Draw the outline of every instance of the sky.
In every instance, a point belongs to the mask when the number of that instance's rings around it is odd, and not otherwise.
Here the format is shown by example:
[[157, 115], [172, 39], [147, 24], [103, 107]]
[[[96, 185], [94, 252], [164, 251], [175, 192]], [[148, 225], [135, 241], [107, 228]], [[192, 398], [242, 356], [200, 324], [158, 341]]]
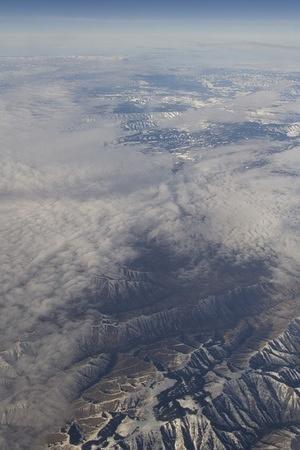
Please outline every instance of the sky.
[[0, 0], [0, 56], [57, 55], [84, 54], [100, 54], [105, 51], [132, 50], [137, 47], [177, 47], [201, 42], [210, 43], [252, 41], [262, 43], [295, 46], [300, 46], [300, 2], [295, 0], [280, 1], [276, 0], [185, 0], [154, 0], [150, 1], [132, 0], [38, 0]]
[[201, 16], [206, 17], [210, 16], [215, 17], [236, 17], [241, 18], [246, 16], [250, 16], [257, 19], [275, 17], [284, 18], [292, 18], [300, 12], [300, 6], [298, 0], [289, 0], [285, 1], [277, 0], [173, 0], [154, 0], [150, 1], [140, 0], [52, 0], [51, 2], [47, 0], [30, 0], [26, 1], [20, 0], [1, 0], [1, 7], [2, 14], [15, 15], [49, 15], [69, 17], [126, 17], [153, 17], [158, 18], [163, 16], [167, 17], [182, 16], [188, 17]]

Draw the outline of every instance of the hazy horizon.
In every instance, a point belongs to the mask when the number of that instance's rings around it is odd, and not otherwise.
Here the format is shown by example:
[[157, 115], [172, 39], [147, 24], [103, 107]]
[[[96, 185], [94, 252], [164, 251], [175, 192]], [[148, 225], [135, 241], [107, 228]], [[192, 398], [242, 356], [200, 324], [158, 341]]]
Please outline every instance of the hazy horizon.
[[118, 49], [130, 51], [137, 48], [169, 47], [205, 45], [232, 45], [250, 43], [258, 45], [286, 46], [300, 49], [300, 3], [292, 0], [286, 2], [266, 0], [262, 1], [241, 1], [233, 0], [224, 2], [220, 0], [208, 1], [189, 0], [184, 2], [167, 0], [147, 2], [134, 0], [97, 1], [93, 0], [84, 1], [55, 0], [51, 2], [31, 0], [25, 2], [15, 0], [2, 2], [0, 22], [0, 55], [5, 56], [13, 55], [18, 56], [45, 55], [98, 54], [106, 50]]

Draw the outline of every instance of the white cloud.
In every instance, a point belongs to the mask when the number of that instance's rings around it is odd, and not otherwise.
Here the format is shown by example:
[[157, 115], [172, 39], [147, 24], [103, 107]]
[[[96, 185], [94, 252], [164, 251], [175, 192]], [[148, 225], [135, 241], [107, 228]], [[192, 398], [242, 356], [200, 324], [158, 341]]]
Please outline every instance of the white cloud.
[[[69, 129], [85, 112], [82, 105], [74, 100], [73, 83], [68, 84], [64, 79], [51, 81], [51, 77], [57, 70], [57, 61], [53, 66], [47, 61], [37, 73], [37, 64], [13, 72], [10, 89], [1, 99], [1, 117], [2, 147], [0, 189], [1, 305], [0, 328], [3, 332], [1, 339], [3, 351], [0, 355], [0, 375], [9, 381], [14, 399], [3, 396], [1, 424], [34, 425], [40, 430], [68, 412], [68, 403], [76, 393], [76, 370], [89, 370], [81, 359], [86, 337], [90, 334], [92, 325], [101, 321], [103, 316], [86, 295], [94, 276], [107, 270], [114, 271], [137, 260], [140, 255], [140, 238], [149, 244], [171, 249], [174, 259], [184, 257], [190, 264], [179, 266], [177, 275], [192, 282], [209, 269], [210, 261], [223, 257], [231, 258], [235, 264], [246, 265], [247, 261], [278, 258], [276, 276], [288, 271], [297, 271], [298, 245], [297, 223], [299, 186], [298, 178], [280, 175], [275, 169], [294, 170], [299, 158], [297, 147], [285, 153], [265, 156], [269, 162], [262, 167], [248, 168], [262, 155], [266, 155], [270, 145], [266, 139], [202, 152], [201, 157], [193, 150], [194, 161], [175, 174], [171, 173], [172, 159], [168, 154], [145, 155], [136, 148], [121, 148], [116, 145], [104, 146], [104, 141], [112, 141], [117, 135], [119, 125], [104, 118], [95, 129]], [[106, 355], [99, 355], [96, 365], [100, 372], [110, 358]], [[213, 244], [216, 253], [206, 253]], [[64, 64], [60, 63], [59, 69], [64, 71]], [[8, 82], [11, 74], [9, 70], [6, 75]], [[44, 76], [52, 68], [51, 76]]]

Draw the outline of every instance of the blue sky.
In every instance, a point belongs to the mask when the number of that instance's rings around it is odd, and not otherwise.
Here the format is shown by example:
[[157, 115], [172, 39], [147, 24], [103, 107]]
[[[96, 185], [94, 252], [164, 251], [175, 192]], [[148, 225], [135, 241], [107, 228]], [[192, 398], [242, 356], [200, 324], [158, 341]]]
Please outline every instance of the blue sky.
[[217, 17], [238, 18], [249, 17], [262, 19], [275, 18], [284, 18], [294, 17], [300, 13], [300, 4], [299, 0], [184, 0], [1, 0], [0, 11], [3, 15], [51, 16], [76, 17], [150, 17], [154, 18], [165, 17], [195, 17], [195, 15], [201, 17]]
[[294, 46], [300, 46], [300, 0], [161, 0], [4, 0], [0, 0], [0, 55], [57, 54], [99, 54], [105, 49], [117, 51], [124, 47], [132, 49], [137, 46], [153, 47], [187, 45], [203, 43], [249, 42]]

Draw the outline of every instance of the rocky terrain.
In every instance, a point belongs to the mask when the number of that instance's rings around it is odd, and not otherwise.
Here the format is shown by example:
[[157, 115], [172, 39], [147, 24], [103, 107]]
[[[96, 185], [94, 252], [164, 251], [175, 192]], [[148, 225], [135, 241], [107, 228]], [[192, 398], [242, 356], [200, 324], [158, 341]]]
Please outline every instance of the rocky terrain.
[[150, 58], [133, 57], [0, 58], [1, 112], [0, 131], [4, 146], [0, 158], [0, 241], [3, 261], [1, 265], [0, 450], [101, 450], [300, 450], [300, 368], [299, 203], [300, 73], [249, 68], [204, 68], [201, 55], [188, 61], [184, 54], [170, 56], [173, 64], [165, 68], [165, 55], [153, 53]]
[[[300, 369], [299, 365], [300, 319], [291, 319], [299, 308], [297, 291], [281, 292], [269, 283], [249, 286], [199, 300], [188, 308], [178, 307], [133, 318], [128, 318], [115, 328], [109, 324], [94, 331], [93, 335], [86, 338], [91, 351], [108, 351], [113, 359], [106, 374], [90, 388], [83, 393], [81, 399], [74, 404], [74, 418], [70, 425], [59, 432], [48, 437], [49, 446], [56, 449], [148, 449], [246, 449], [250, 448], [275, 449], [278, 442], [296, 449], [300, 430]], [[281, 300], [288, 296], [290, 300], [284, 304]], [[274, 433], [277, 433], [274, 446]]]

